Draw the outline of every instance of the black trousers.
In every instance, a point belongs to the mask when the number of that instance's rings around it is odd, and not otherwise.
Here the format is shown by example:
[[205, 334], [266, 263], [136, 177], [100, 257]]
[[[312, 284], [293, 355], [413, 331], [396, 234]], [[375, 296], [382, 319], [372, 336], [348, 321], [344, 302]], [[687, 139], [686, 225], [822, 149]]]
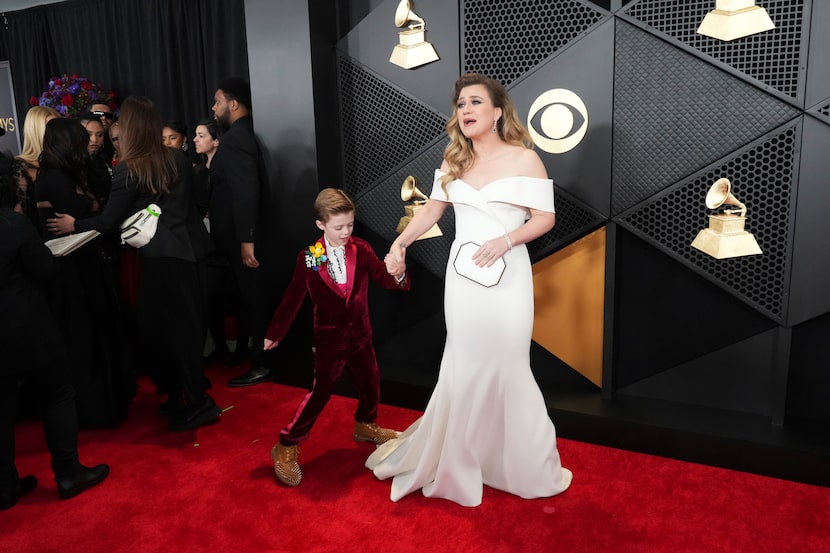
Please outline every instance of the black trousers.
[[264, 270], [262, 266], [255, 269], [245, 266], [238, 251], [236, 257], [232, 256], [229, 260], [233, 273], [238, 285], [242, 300], [242, 310], [240, 317], [244, 326], [250, 329], [251, 341], [251, 367], [262, 366], [264, 339], [271, 314], [268, 310], [268, 304], [266, 300]]
[[207, 286], [205, 302], [205, 306], [207, 313], [207, 322], [208, 330], [217, 352], [227, 352], [227, 338], [225, 330], [225, 317], [229, 314], [237, 314], [233, 308], [232, 297], [228, 292], [234, 284], [229, 266], [220, 260], [208, 259], [206, 266], [206, 280]]
[[[24, 373], [27, 380], [36, 392], [42, 414], [46, 441], [52, 460], [51, 464], [56, 479], [73, 477], [79, 468], [77, 444], [78, 427], [74, 393], [70, 368], [66, 358], [59, 358], [39, 366], [35, 366], [31, 372]], [[0, 376], [0, 488], [8, 489], [14, 486], [19, 476], [15, 464], [15, 447], [14, 428], [16, 413], [19, 376], [10, 371], [4, 371]]]
[[142, 355], [144, 362], [152, 366], [170, 397], [183, 398], [188, 405], [199, 405], [207, 398], [206, 385], [202, 365], [202, 355], [206, 335], [205, 284], [205, 264], [173, 258], [142, 258], [137, 307], [137, 316], [144, 345]]

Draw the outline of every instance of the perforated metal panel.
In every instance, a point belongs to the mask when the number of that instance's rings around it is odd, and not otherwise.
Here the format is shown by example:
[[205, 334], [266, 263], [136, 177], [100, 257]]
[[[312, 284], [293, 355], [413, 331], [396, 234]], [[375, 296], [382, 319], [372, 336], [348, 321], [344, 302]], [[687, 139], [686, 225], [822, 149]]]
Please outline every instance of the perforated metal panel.
[[[707, 273], [754, 307], [775, 319], [782, 321], [785, 308], [793, 204], [796, 139], [801, 134], [798, 125], [794, 125], [692, 180], [673, 187], [646, 204], [622, 215], [620, 222]], [[764, 254], [719, 260], [691, 247], [691, 243], [699, 231], [708, 224], [705, 214], [705, 197], [713, 182], [722, 177], [731, 178], [733, 194], [748, 207], [746, 230], [753, 233]]]
[[628, 15], [758, 80], [792, 98], [800, 98], [803, 94], [803, 57], [807, 55], [802, 50], [802, 27], [804, 15], [804, 0], [764, 0], [762, 4], [776, 27], [774, 32], [764, 32], [728, 42], [697, 34], [697, 29], [707, 13], [715, 7], [715, 0], [688, 0], [681, 2], [674, 0], [643, 0], [624, 10]]
[[506, 87], [555, 52], [583, 33], [603, 17], [602, 12], [578, 0], [552, 0], [544, 1], [522, 0], [468, 0], [463, 3], [462, 17], [463, 45], [462, 67], [464, 72], [479, 72], [498, 80]]
[[558, 187], [555, 191], [556, 223], [552, 230], [527, 244], [528, 250], [532, 261], [540, 260], [547, 254], [560, 248], [572, 241], [587, 234], [605, 223], [604, 217], [580, 203]]
[[356, 64], [344, 56], [338, 56], [341, 120], [345, 181], [342, 186], [352, 197], [356, 197], [392, 168], [442, 134], [445, 130], [447, 119], [438, 112], [412, 98]]
[[612, 212], [618, 213], [721, 158], [731, 152], [800, 115], [800, 110], [662, 40], [620, 20], [616, 31], [613, 178]]

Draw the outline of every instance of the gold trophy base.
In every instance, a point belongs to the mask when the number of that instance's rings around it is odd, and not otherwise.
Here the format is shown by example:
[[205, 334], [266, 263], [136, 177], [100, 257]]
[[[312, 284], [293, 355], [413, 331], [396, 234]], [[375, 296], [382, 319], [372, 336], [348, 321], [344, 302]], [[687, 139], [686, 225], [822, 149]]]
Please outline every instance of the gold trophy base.
[[722, 259], [742, 256], [762, 254], [763, 253], [753, 235], [743, 230], [746, 218], [738, 215], [709, 215], [709, 228], [702, 229], [693, 241], [691, 246], [717, 259]]
[[399, 33], [399, 44], [395, 46], [389, 60], [392, 63], [406, 69], [409, 69], [433, 62], [440, 58], [432, 44], [424, 40], [424, 32], [421, 28], [414, 30], [403, 31]]
[[[776, 28], [765, 10], [759, 6], [754, 5], [754, 1], [748, 0], [733, 0], [729, 1], [719, 0], [716, 4], [716, 9], [708, 13], [697, 30], [697, 33], [724, 41], [729, 41]], [[721, 10], [722, 4], [727, 8]]]

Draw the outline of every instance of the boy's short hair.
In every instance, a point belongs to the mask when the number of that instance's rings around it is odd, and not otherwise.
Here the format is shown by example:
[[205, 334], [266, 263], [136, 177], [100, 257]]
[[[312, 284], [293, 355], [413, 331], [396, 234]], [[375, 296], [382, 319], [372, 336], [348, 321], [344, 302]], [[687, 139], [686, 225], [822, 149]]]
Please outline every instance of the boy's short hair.
[[356, 211], [355, 206], [352, 200], [342, 189], [332, 188], [325, 188], [319, 192], [314, 203], [313, 212], [315, 219], [325, 223], [332, 217], [336, 215]]

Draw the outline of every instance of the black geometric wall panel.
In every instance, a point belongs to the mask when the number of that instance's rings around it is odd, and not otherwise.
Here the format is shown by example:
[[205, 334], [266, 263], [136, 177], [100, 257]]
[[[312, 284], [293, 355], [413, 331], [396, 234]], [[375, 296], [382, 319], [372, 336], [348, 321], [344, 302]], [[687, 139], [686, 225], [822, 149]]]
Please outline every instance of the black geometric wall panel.
[[794, 328], [792, 338], [792, 353], [787, 391], [787, 407], [788, 415], [804, 420], [818, 420], [830, 425], [830, 404], [827, 400], [830, 383], [830, 350], [827, 346], [827, 338], [830, 334], [830, 313], [826, 313]]
[[672, 184], [801, 114], [796, 108], [664, 41], [619, 20], [617, 27], [614, 124], [613, 212], [618, 213]]
[[792, 98], [803, 98], [803, 70], [806, 51], [802, 39], [802, 29], [804, 25], [804, 0], [763, 0], [763, 5], [776, 27], [774, 32], [765, 32], [749, 36], [742, 39], [726, 42], [696, 33], [698, 27], [708, 12], [715, 8], [715, 0], [687, 0], [680, 2], [661, 0], [642, 0], [625, 10], [628, 15], [673, 38], [751, 77]]
[[[775, 330], [773, 329], [727, 346], [722, 350], [714, 351], [620, 389], [620, 394], [730, 410], [769, 416], [771, 412], [769, 389], [772, 383], [775, 356], [773, 347]], [[721, 360], [730, 358], [741, 361], [733, 363], [725, 363]]]
[[830, 125], [823, 121], [806, 115], [803, 119], [802, 139], [800, 145], [800, 161], [793, 233], [792, 262], [787, 315], [787, 326], [792, 326], [830, 311], [830, 256], [825, 255], [827, 238], [830, 234], [830, 218], [827, 213], [830, 206], [830, 154]]
[[355, 198], [384, 174], [445, 131], [447, 119], [435, 110], [397, 89], [342, 55], [338, 57], [339, 80], [341, 99], [341, 122], [344, 156], [344, 189]]
[[[654, 242], [692, 265], [760, 311], [777, 321], [783, 321], [785, 315], [791, 244], [791, 227], [794, 223], [793, 202], [796, 187], [795, 176], [797, 145], [801, 135], [799, 125], [789, 125], [770, 138], [749, 146], [692, 178], [669, 188], [649, 201], [621, 215], [619, 220], [638, 234]], [[764, 254], [719, 260], [691, 247], [691, 243], [699, 231], [708, 224], [705, 214], [705, 196], [713, 182], [722, 177], [730, 178], [733, 194], [748, 206], [746, 230], [754, 234]]]
[[550, 55], [564, 47], [607, 15], [588, 4], [577, 0], [549, 0], [545, 1], [503, 0], [496, 2], [489, 0], [462, 0], [463, 58], [463, 72], [479, 72], [498, 80], [507, 87]]

